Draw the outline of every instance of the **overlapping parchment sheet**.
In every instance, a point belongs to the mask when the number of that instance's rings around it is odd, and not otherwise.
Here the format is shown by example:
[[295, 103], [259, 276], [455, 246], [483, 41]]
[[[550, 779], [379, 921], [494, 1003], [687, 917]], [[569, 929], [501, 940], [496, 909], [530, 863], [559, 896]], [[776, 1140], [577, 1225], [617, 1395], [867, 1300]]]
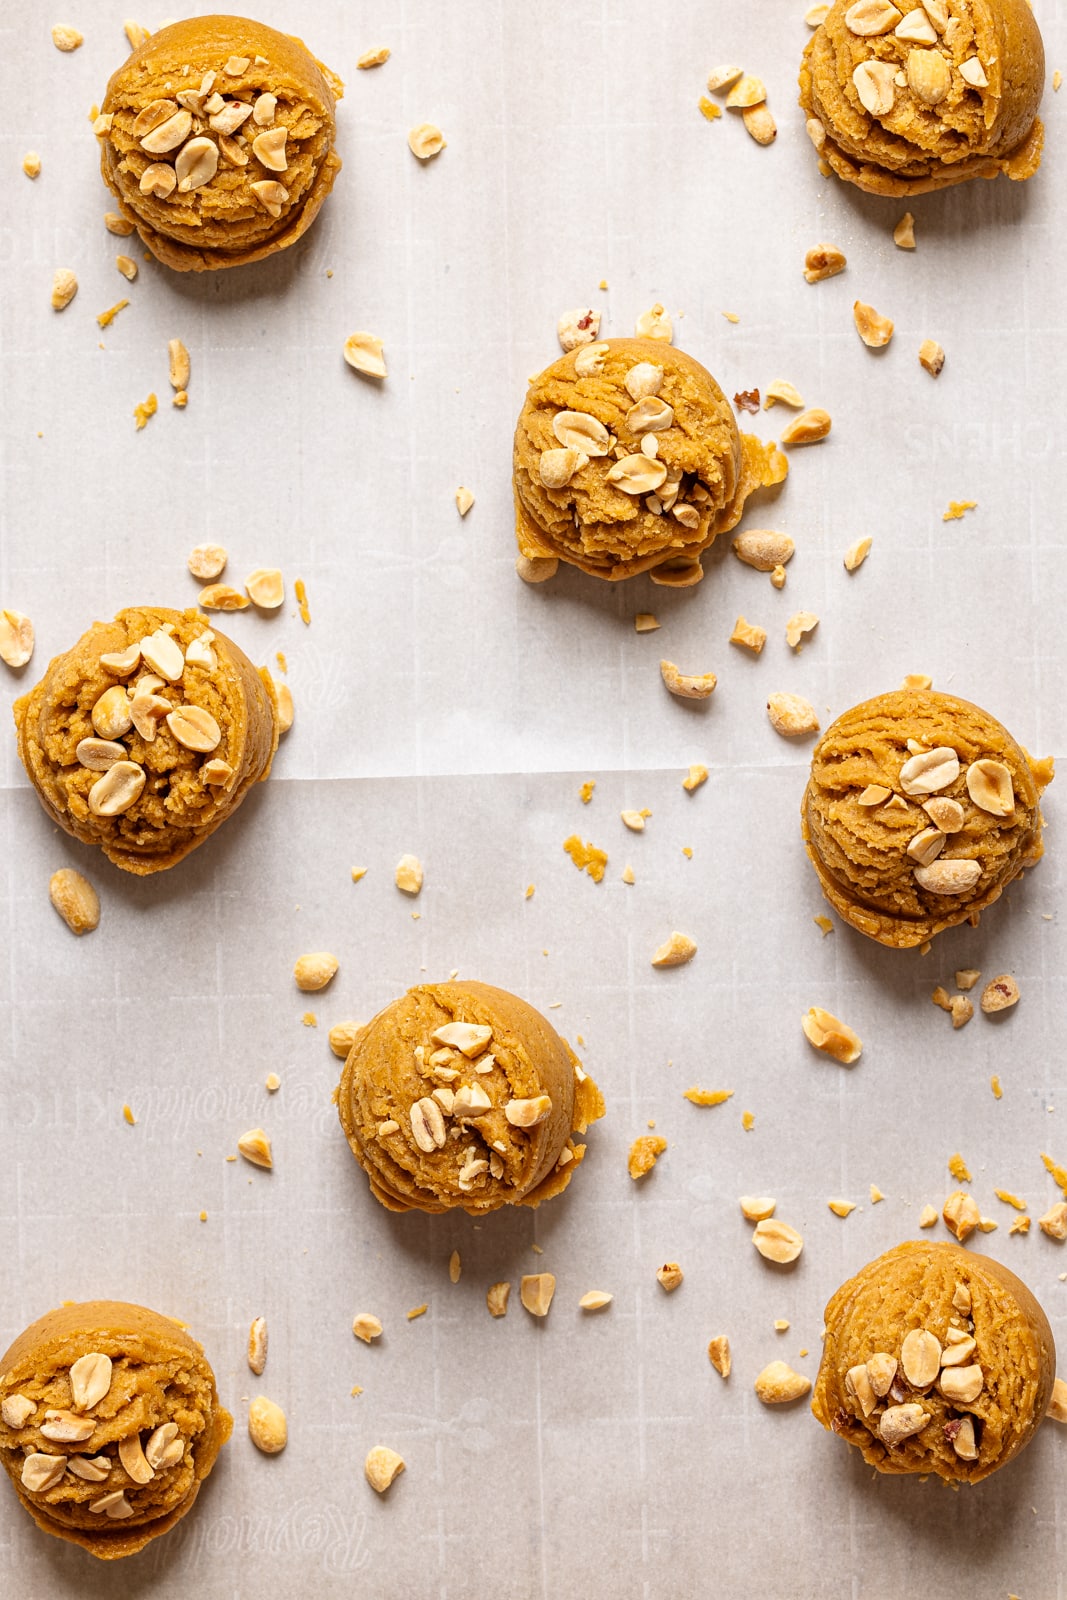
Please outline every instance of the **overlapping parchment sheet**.
[[[1031, 1283], [1067, 1349], [1063, 1250], [1040, 1235], [1012, 1239], [994, 1185], [1024, 1194], [1036, 1216], [1056, 1198], [1039, 1152], [1065, 1162], [1061, 802], [1050, 789], [1046, 860], [973, 930], [954, 930], [924, 959], [816, 928], [822, 907], [797, 829], [807, 758], [766, 723], [767, 693], [798, 691], [829, 717], [917, 671], [986, 707], [1036, 754], [1065, 752], [1060, 397], [1065, 379], [1057, 257], [1061, 103], [1049, 92], [1047, 166], [1026, 188], [984, 183], [915, 201], [916, 253], [892, 245], [899, 210], [820, 179], [793, 100], [803, 6], [574, 6], [261, 4], [262, 20], [298, 31], [349, 80], [338, 118], [345, 171], [307, 241], [274, 263], [194, 284], [144, 262], [132, 287], [115, 272], [88, 111], [125, 47], [118, 13], [81, 0], [82, 50], [59, 56], [36, 7], [17, 0], [0, 19], [11, 76], [3, 192], [1, 599], [35, 618], [38, 656], [16, 683], [5, 672], [0, 710], [93, 620], [129, 603], [193, 601], [186, 551], [208, 537], [230, 547], [232, 580], [271, 563], [307, 583], [312, 618], [233, 616], [223, 626], [258, 663], [286, 653], [297, 715], [270, 780], [202, 851], [157, 883], [132, 883], [48, 828], [6, 738], [0, 740], [4, 949], [0, 970], [0, 1338], [64, 1297], [117, 1294], [184, 1316], [204, 1343], [238, 1427], [191, 1518], [121, 1576], [146, 1595], [230, 1600], [310, 1584], [322, 1595], [543, 1597], [579, 1581], [591, 1595], [718, 1592], [740, 1600], [780, 1591], [787, 1550], [790, 1595], [882, 1600], [957, 1585], [961, 1570], [1006, 1593], [1051, 1594], [1063, 1561], [1055, 1500], [1066, 1440], [1049, 1428], [1008, 1472], [969, 1495], [875, 1480], [804, 1413], [767, 1413], [751, 1393], [756, 1371], [777, 1356], [814, 1376], [824, 1300], [859, 1265], [914, 1231], [920, 1207], [949, 1193], [948, 1156], [962, 1149], [997, 1232], [973, 1240]], [[835, 419], [828, 441], [794, 453], [790, 481], [745, 524], [786, 529], [798, 546], [781, 594], [722, 548], [693, 593], [599, 584], [570, 572], [533, 591], [513, 575], [509, 441], [527, 378], [554, 357], [557, 314], [584, 301], [618, 334], [657, 299], [728, 394], [785, 378]], [[326, 1028], [453, 969], [510, 987], [539, 1005], [587, 1059], [609, 1102], [571, 1192], [542, 1211], [487, 1220], [392, 1218], [373, 1204], [335, 1121]], [[42, 1539], [13, 1501], [0, 1506], [0, 1586], [29, 1600], [110, 1595], [117, 1577]], [[708, 125], [695, 106], [709, 68], [732, 58], [765, 78], [780, 136], [763, 150], [729, 114]], [[999, 1025], [980, 1017], [956, 1034], [929, 992], [967, 965], [1016, 974], [1023, 1000]], [[807, 1244], [785, 1275], [757, 1257], [735, 1202], [768, 1191]], [[47, 903], [48, 874], [67, 863], [89, 873], [104, 902], [99, 930], [76, 944]], [[852, 1070], [815, 1056], [798, 1025], [813, 1003], [844, 1016], [866, 1045]], [[262, 1390], [287, 1408], [291, 1443], [279, 1459], [260, 1458], [243, 1437], [244, 1399]], [[359, 327], [383, 337], [390, 377], [376, 388], [343, 365], [343, 338]], [[705, 709], [671, 700], [658, 677], [660, 656], [720, 679]], [[290, 982], [296, 955], [325, 947], [342, 960], [333, 988], [308, 1000]], [[361, 1478], [364, 1451], [379, 1442], [401, 1451], [409, 1468], [380, 1502]], [[641, 1189], [626, 1176], [626, 1150], [653, 1118], [670, 1147]], [[517, 1304], [519, 1274], [546, 1269], [560, 1286], [543, 1325]], [[800, 276], [805, 249], [825, 239], [846, 250], [847, 272], [813, 287]], [[892, 345], [868, 352], [851, 325], [856, 297], [896, 320]], [[192, 352], [188, 409], [169, 407], [166, 342], [178, 336]], [[610, 853], [602, 885], [578, 874], [561, 848], [573, 831]], [[274, 1137], [274, 1173], [224, 1160], [256, 1123]], [[675, 928], [699, 943], [691, 966], [654, 973], [648, 957]], [[404, 137], [419, 120], [439, 122], [449, 146], [423, 169]], [[758, 662], [725, 643], [740, 612], [771, 632]], [[247, 1325], [262, 1313], [271, 1328], [264, 1378], [244, 1367]], [[427, 887], [410, 903], [391, 884], [403, 852], [423, 858]], [[823, 620], [799, 658], [784, 645], [784, 620], [803, 607]], [[53, 269], [71, 265], [82, 287], [60, 317], [48, 305]], [[735, 1373], [724, 1386], [704, 1353], [716, 1333], [731, 1334]], [[485, 1286], [507, 1276], [517, 1286], [504, 1322], [488, 1318]], [[386, 1335], [368, 1350], [348, 1330], [359, 1309], [382, 1316]], [[680, 1097], [690, 1085], [736, 1090], [724, 1107], [698, 1111]], [[1039, 7], [1051, 65], [1067, 53], [1060, 20]], [[874, 536], [870, 560], [850, 578], [841, 556], [862, 533]], [[653, 1276], [666, 1258], [682, 1262], [686, 1283], [667, 1298]], [[948, 352], [936, 383], [916, 361], [926, 336]], [[583, 1319], [576, 1301], [590, 1287], [615, 1293], [610, 1309]], [[395, 52], [385, 68], [357, 74], [355, 56], [381, 42]], [[154, 389], [162, 407], [139, 434], [131, 410]], [[624, 831], [620, 809], [652, 808], [643, 837]], [[132, 304], [102, 333], [93, 317], [125, 294]], [[696, 795], [680, 788], [690, 761], [712, 769]], [[43, 156], [36, 185], [18, 170], [24, 145]], [[451, 496], [463, 482], [478, 500], [461, 522]], [[979, 502], [962, 521], [940, 520], [951, 499]], [[655, 611], [662, 630], [636, 636], [635, 611]], [[838, 1195], [862, 1207], [842, 1222], [825, 1208]], [[744, 419], [770, 438], [782, 412]]]

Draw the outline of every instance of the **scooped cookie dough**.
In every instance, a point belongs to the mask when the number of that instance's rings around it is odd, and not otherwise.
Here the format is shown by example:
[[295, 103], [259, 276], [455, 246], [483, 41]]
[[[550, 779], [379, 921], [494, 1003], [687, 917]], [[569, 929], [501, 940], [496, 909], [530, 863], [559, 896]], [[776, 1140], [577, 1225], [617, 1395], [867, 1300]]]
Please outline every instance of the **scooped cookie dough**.
[[41, 682], [13, 705], [20, 756], [47, 814], [67, 832], [86, 843], [97, 845], [116, 866], [142, 876], [171, 867], [205, 840], [240, 804], [253, 784], [267, 777], [278, 741], [279, 723], [275, 689], [266, 669], [256, 669], [242, 651], [194, 610], [140, 607], [124, 610], [110, 623], [95, 622], [70, 651], [52, 660]]
[[1044, 129], [1036, 114], [1042, 94], [1044, 63], [1042, 40], [1027, 0], [927, 0], [915, 9], [886, 0], [837, 0], [805, 49], [800, 75], [800, 103], [808, 118], [808, 131], [822, 158], [838, 176], [873, 194], [904, 197], [978, 178], [993, 178], [1002, 172], [1018, 180], [1030, 178], [1040, 163]]
[[1040, 795], [1054, 775], [1052, 759], [1034, 762], [994, 718], [966, 700], [930, 690], [900, 690], [861, 703], [836, 720], [816, 745], [801, 811], [802, 836], [828, 902], [848, 924], [884, 945], [911, 947], [966, 919], [976, 926], [979, 913], [998, 898], [1010, 882], [1042, 855]]
[[701, 580], [700, 554], [739, 520], [747, 497], [757, 488], [783, 481], [789, 467], [778, 447], [739, 433], [729, 402], [712, 376], [694, 359], [661, 340], [620, 338], [579, 346], [552, 364], [530, 385], [514, 436], [514, 464], [517, 543], [525, 560], [562, 559], [601, 579], [620, 580], [651, 569], [657, 582], [684, 588]]
[[19, 1498], [41, 1529], [108, 1561], [133, 1554], [177, 1523], [191, 1508], [232, 1428], [232, 1416], [219, 1404], [213, 1373], [200, 1346], [176, 1321], [140, 1306], [110, 1300], [65, 1305], [38, 1319], [17, 1338], [0, 1361], [0, 1457]]
[[307, 51], [302, 42], [249, 19], [216, 14], [177, 22], [148, 37], [110, 78], [102, 107], [101, 164], [104, 180], [150, 250], [165, 264], [178, 271], [204, 271], [252, 263], [291, 245], [311, 226], [342, 165], [335, 149], [334, 103], [344, 93], [341, 80]]
[[1055, 1378], [1056, 1349], [1046, 1316], [1026, 1286], [1008, 1268], [950, 1243], [905, 1242], [870, 1263], [839, 1289], [826, 1307], [823, 1355], [811, 1405], [817, 1419], [860, 1450], [865, 1460], [883, 1473], [933, 1473], [952, 1482], [978, 1482], [1016, 1456], [1029, 1442], [1046, 1414]]
[[538, 1011], [515, 995], [477, 981], [418, 986], [384, 1009], [356, 1035], [336, 1094], [342, 1128], [376, 1198], [391, 1211], [441, 1212], [456, 1207], [477, 1215], [510, 1204], [536, 1206], [564, 1190], [587, 1148], [573, 1139], [604, 1114], [603, 1096], [569, 1047]]

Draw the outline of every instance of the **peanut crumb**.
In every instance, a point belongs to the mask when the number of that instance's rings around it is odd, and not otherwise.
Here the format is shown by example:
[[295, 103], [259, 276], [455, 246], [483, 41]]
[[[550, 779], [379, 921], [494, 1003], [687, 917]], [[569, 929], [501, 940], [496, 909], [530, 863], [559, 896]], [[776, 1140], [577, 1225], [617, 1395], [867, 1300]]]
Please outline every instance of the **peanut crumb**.
[[999, 1101], [1002, 1097], [1003, 1093], [999, 1075], [993, 1074], [990, 1080], [990, 1085], [994, 1098]]
[[133, 1126], [136, 1124], [136, 1119], [129, 1104], [124, 1104], [122, 1108], [122, 1112], [124, 1119], [128, 1125]]
[[406, 1314], [406, 1318], [409, 1322], [417, 1319], [424, 1315], [428, 1310], [428, 1303], [424, 1303], [411, 1309]]
[[351, 869], [351, 878], [354, 883], [359, 883], [369, 870], [365, 867], [357, 867], [353, 866]]
[[465, 517], [475, 502], [475, 497], [469, 489], [462, 485], [455, 490], [455, 501], [460, 518]]
[[927, 1229], [935, 1225], [938, 1217], [937, 1209], [933, 1206], [928, 1204], [923, 1207], [918, 1220], [918, 1226], [922, 1229]]
[[831, 919], [827, 916], [819, 914], [814, 916], [812, 920], [820, 929], [823, 937], [834, 931], [834, 925]]
[[719, 1335], [711, 1339], [708, 1346], [708, 1358], [715, 1369], [724, 1380], [729, 1377], [731, 1369], [731, 1356], [729, 1338], [725, 1335]]
[[658, 1281], [665, 1291], [669, 1293], [674, 1291], [682, 1282], [685, 1277], [679, 1262], [667, 1262], [657, 1269], [656, 1276]]
[[761, 626], [749, 623], [742, 614], [736, 620], [733, 631], [729, 639], [729, 643], [743, 647], [757, 656], [762, 652], [767, 639], [767, 632]]
[[657, 948], [651, 959], [651, 964], [657, 968], [672, 967], [688, 963], [696, 955], [698, 947], [695, 942], [687, 935], [674, 930], [666, 942]]
[[448, 1263], [448, 1270], [450, 1282], [454, 1284], [460, 1280], [462, 1268], [460, 1254], [458, 1250], [453, 1250], [450, 1255]]
[[272, 1071], [265, 1080], [265, 1086], [268, 1092], [272, 1094], [278, 1091], [281, 1085], [280, 1077]]
[[644, 633], [658, 630], [661, 626], [654, 614], [650, 613], [636, 613], [634, 620], [636, 633]]
[[22, 169], [27, 177], [34, 180], [39, 176], [41, 169], [41, 158], [37, 153], [30, 151], [24, 156], [22, 162]]
[[635, 883], [635, 879], [634, 870], [629, 863], [624, 868], [621, 874], [621, 879], [626, 885], [631, 886]]
[[893, 240], [897, 247], [904, 250], [914, 250], [916, 246], [913, 214], [907, 210], [893, 228]]
[[785, 1332], [790, 1328], [790, 1324], [789, 1320], [782, 1318], [774, 1320], [773, 1326], [776, 1332]]
[[388, 60], [391, 54], [390, 48], [382, 46], [367, 52], [357, 58], [357, 69], [362, 70], [368, 70], [383, 64]]
[[870, 1200], [873, 1205], [886, 1199], [883, 1193], [876, 1185], [872, 1183], [869, 1188]]
[[854, 542], [846, 551], [844, 558], [844, 564], [847, 571], [852, 572], [858, 569], [864, 562], [869, 554], [873, 541], [871, 537], [866, 536]]
[[689, 767], [687, 776], [682, 781], [683, 788], [692, 793], [707, 781], [709, 776], [707, 767], [700, 764], [694, 764]]
[[524, 899], [528, 900], [532, 898], [535, 892], [535, 885], [531, 883], [527, 885], [527, 886], [524, 892]]
[[846, 1218], [856, 1207], [855, 1203], [841, 1199], [832, 1199], [828, 1201], [828, 1208], [837, 1216], [841, 1218]]

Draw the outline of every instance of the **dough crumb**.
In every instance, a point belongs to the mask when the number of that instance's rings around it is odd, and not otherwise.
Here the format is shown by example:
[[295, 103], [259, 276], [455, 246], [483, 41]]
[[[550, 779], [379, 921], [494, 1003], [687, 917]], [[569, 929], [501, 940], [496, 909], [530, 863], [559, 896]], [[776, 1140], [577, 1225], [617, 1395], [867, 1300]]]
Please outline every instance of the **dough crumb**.
[[660, 1135], [645, 1135], [638, 1138], [632, 1143], [628, 1157], [628, 1169], [631, 1179], [636, 1180], [644, 1176], [652, 1170], [661, 1154], [668, 1148], [668, 1141]]
[[132, 1126], [136, 1125], [136, 1119], [132, 1110], [128, 1104], [124, 1104], [122, 1110], [124, 1119], [128, 1125]]
[[117, 302], [108, 309], [97, 315], [96, 320], [101, 329], [111, 325], [119, 313], [131, 303], [125, 298]]
[[596, 785], [596, 780], [587, 780], [581, 786], [579, 790], [579, 796], [583, 805], [588, 805], [591, 801]]
[[155, 415], [158, 409], [158, 399], [154, 392], [149, 394], [145, 401], [135, 406], [133, 414], [137, 431], [141, 431], [146, 425], [149, 418]]
[[736, 621], [728, 642], [746, 649], [756, 656], [761, 654], [767, 639], [767, 631], [759, 625], [749, 623], [743, 615], [739, 615]]
[[595, 883], [600, 883], [603, 879], [608, 860], [608, 854], [589, 842], [583, 843], [578, 835], [574, 833], [563, 842], [563, 848], [579, 871], [586, 871]]
[[694, 764], [689, 767], [687, 776], [682, 781], [683, 788], [692, 793], [707, 781], [709, 776], [707, 767], [701, 764]]
[[834, 925], [832, 921], [828, 916], [822, 915], [815, 915], [812, 920], [820, 929], [823, 937], [834, 931]]
[[382, 46], [367, 52], [357, 58], [357, 70], [368, 70], [383, 64], [388, 60], [391, 54], [390, 48]]
[[966, 512], [977, 508], [977, 501], [949, 501], [949, 509], [942, 514], [942, 521], [957, 520], [962, 519]]
[[448, 1263], [448, 1270], [450, 1282], [454, 1284], [458, 1283], [460, 1279], [462, 1270], [461, 1257], [458, 1250], [453, 1250], [450, 1255]]
[[948, 1160], [948, 1169], [951, 1175], [959, 1182], [972, 1182], [972, 1175], [961, 1154], [957, 1152]]
[[752, 1131], [755, 1121], [754, 1114], [747, 1110], [742, 1112], [742, 1126], [744, 1131]]
[[729, 1378], [731, 1370], [731, 1354], [728, 1336], [719, 1334], [711, 1339], [708, 1346], [708, 1358], [715, 1369], [724, 1380]]
[[411, 1309], [406, 1314], [406, 1318], [409, 1322], [417, 1319], [423, 1316], [428, 1310], [428, 1303], [423, 1303]]
[[[1027, 1210], [1027, 1202], [1012, 1192], [998, 1188], [994, 1190], [995, 1195], [1001, 1202], [1009, 1205], [1020, 1211]], [[1067, 1206], [1064, 1206], [1064, 1214], [1067, 1215]]]
[[297, 601], [299, 614], [304, 625], [309, 626], [311, 620], [306, 588], [304, 581], [298, 577], [294, 584], [294, 594]]
[[364, 867], [351, 867], [351, 878], [354, 883], [358, 883], [366, 874], [368, 869]]

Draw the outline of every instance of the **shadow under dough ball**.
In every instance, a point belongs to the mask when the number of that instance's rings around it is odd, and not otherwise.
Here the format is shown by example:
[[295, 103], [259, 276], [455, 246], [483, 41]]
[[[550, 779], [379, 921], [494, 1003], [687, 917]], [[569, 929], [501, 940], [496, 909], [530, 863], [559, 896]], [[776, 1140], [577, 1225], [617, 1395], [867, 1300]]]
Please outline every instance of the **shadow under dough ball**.
[[739, 432], [731, 407], [715, 379], [696, 360], [661, 340], [619, 338], [582, 345], [555, 361], [530, 384], [515, 432], [513, 464], [517, 543], [522, 556], [531, 560], [561, 559], [596, 577], [618, 581], [649, 570], [657, 583], [686, 588], [703, 578], [699, 555], [741, 518], [746, 498], [756, 489], [783, 481], [789, 464], [776, 446]]
[[967, 920], [976, 925], [980, 912], [999, 898], [1008, 884], [1042, 856], [1040, 795], [1053, 777], [1053, 760], [1034, 761], [995, 718], [966, 700], [930, 690], [899, 690], [868, 700], [838, 717], [816, 745], [801, 810], [801, 834], [827, 900], [846, 923], [882, 944], [902, 948], [920, 945], [945, 929]]
[[950, 1243], [905, 1242], [867, 1265], [837, 1291], [826, 1307], [823, 1354], [811, 1404], [817, 1420], [859, 1449], [867, 1462], [885, 1474], [932, 1473], [952, 1482], [978, 1482], [1015, 1457], [1029, 1442], [1045, 1417], [1055, 1378], [1056, 1350], [1046, 1315], [1025, 1285], [1007, 1267]]
[[268, 778], [279, 735], [277, 700], [271, 677], [196, 611], [137, 606], [123, 611], [111, 623], [95, 622], [70, 651], [53, 659], [39, 684], [13, 704], [19, 754], [46, 813], [68, 833], [87, 844], [98, 845], [117, 867], [142, 876], [173, 867], [235, 812], [254, 783]]
[[602, 1094], [565, 1041], [531, 1005], [511, 993], [480, 982], [451, 982], [414, 988], [377, 1015], [356, 1035], [336, 1094], [340, 1120], [351, 1149], [368, 1176], [372, 1193], [389, 1210], [437, 1213], [456, 1208], [478, 1215], [512, 1203], [534, 1207], [564, 1190], [586, 1151], [572, 1139], [605, 1113]]
[[140, 1306], [110, 1300], [65, 1305], [39, 1318], [17, 1338], [0, 1361], [0, 1457], [20, 1500], [40, 1528], [105, 1560], [129, 1556], [174, 1526], [191, 1508], [232, 1428], [232, 1416], [219, 1404], [214, 1375], [200, 1345], [175, 1320]]
[[146, 245], [160, 261], [177, 271], [213, 270], [257, 261], [293, 244], [311, 226], [342, 165], [335, 149], [334, 103], [343, 94], [343, 83], [296, 39], [257, 22], [224, 14], [179, 21], [148, 37], [109, 80], [102, 107], [105, 120], [100, 139], [102, 176]]
[[800, 70], [800, 104], [806, 115], [808, 132], [820, 156], [839, 177], [871, 193], [902, 198], [978, 178], [994, 178], [1002, 172], [1017, 180], [1029, 179], [1039, 167], [1044, 129], [1036, 114], [1043, 93], [1044, 55], [1041, 36], [1027, 0], [930, 0], [915, 9], [886, 0], [836, 0], [807, 45]]

